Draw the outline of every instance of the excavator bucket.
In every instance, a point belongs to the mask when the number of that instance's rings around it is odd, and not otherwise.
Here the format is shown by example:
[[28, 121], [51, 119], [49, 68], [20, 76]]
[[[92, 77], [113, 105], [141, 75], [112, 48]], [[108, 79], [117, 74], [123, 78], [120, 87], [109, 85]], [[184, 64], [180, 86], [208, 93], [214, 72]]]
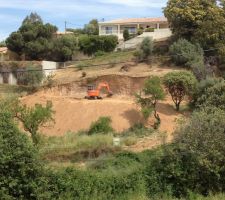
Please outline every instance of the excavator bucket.
[[107, 97], [109, 97], [113, 96], [113, 92], [111, 91], [109, 91]]

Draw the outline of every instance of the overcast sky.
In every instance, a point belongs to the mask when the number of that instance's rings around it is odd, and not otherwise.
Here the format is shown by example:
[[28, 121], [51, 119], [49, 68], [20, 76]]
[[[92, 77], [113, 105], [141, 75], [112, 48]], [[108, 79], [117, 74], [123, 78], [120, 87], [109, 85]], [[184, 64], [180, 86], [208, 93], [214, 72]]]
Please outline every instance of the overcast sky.
[[107, 20], [120, 18], [143, 17], [158, 17], [163, 16], [162, 7], [165, 7], [167, 0], [0, 0], [0, 41], [6, 38], [11, 32], [16, 31], [21, 24], [22, 20], [31, 12], [37, 12], [42, 18], [45, 22], [49, 22], [55, 25], [62, 31], [64, 27], [64, 22], [67, 21], [68, 23], [68, 27], [75, 28], [80, 28], [92, 18], [96, 18], [99, 20], [103, 19]]

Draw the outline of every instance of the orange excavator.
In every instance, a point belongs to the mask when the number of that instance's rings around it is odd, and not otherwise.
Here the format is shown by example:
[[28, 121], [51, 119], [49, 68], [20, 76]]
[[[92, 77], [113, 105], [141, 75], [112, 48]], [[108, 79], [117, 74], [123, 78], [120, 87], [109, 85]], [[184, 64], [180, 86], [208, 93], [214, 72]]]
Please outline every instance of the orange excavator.
[[89, 99], [102, 99], [102, 97], [100, 95], [101, 90], [104, 88], [106, 89], [108, 94], [107, 96], [109, 97], [113, 95], [112, 91], [111, 91], [108, 83], [106, 82], [102, 82], [100, 83], [99, 83], [97, 88], [93, 85], [88, 85], [87, 92], [87, 96], [84, 98]]

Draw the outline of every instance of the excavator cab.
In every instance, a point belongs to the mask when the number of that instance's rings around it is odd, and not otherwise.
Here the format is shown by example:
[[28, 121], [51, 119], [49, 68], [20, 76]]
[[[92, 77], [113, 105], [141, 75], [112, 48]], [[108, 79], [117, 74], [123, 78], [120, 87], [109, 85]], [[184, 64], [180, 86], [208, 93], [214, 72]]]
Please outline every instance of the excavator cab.
[[100, 95], [101, 90], [104, 88], [106, 89], [108, 94], [107, 96], [112, 96], [113, 94], [109, 87], [109, 84], [105, 82], [101, 82], [103, 83], [99, 83], [97, 89], [95, 85], [88, 85], [87, 88], [87, 96], [84, 98], [89, 99], [102, 99], [102, 97]]

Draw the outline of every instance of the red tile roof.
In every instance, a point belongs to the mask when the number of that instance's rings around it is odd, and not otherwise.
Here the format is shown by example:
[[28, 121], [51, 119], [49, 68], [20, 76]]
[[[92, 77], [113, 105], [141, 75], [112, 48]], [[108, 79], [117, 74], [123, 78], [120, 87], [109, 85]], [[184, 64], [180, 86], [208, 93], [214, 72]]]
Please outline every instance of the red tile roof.
[[109, 21], [101, 22], [99, 23], [106, 24], [126, 24], [141, 23], [146, 23], [161, 22], [167, 22], [167, 18], [163, 17], [159, 17], [157, 18], [134, 18], [122, 19], [118, 19]]

